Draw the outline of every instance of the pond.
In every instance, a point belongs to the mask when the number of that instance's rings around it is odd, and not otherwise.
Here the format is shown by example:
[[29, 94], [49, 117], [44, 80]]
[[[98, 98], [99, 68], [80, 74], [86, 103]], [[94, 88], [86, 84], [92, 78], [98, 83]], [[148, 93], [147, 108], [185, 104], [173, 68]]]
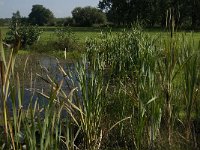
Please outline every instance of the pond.
[[[33, 53], [35, 54], [26, 54], [18, 55], [15, 62], [15, 77], [17, 73], [18, 75], [19, 73], [20, 84], [22, 90], [23, 96], [23, 107], [26, 108], [32, 101], [32, 105], [37, 100], [40, 105], [46, 104], [47, 100], [42, 96], [37, 93], [44, 93], [48, 95], [51, 89], [51, 84], [47, 83], [48, 79], [48, 75], [54, 82], [58, 83], [63, 79], [63, 75], [61, 71], [59, 69], [59, 64], [66, 72], [70, 70], [71, 72], [74, 68], [74, 62], [61, 59], [58, 60], [56, 57], [50, 56], [43, 54]], [[65, 78], [62, 88], [67, 94], [71, 91], [67, 85], [67, 78]], [[8, 101], [8, 106], [10, 109], [12, 104], [11, 102], [11, 98], [9, 98]]]

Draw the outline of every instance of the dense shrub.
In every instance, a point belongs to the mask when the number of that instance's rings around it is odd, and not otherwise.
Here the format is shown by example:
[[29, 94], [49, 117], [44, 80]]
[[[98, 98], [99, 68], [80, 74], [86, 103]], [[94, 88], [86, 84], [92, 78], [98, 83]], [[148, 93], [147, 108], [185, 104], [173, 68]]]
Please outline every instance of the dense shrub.
[[12, 21], [11, 22], [9, 28], [9, 30], [6, 35], [5, 39], [4, 39], [6, 43], [10, 44], [14, 44], [16, 40], [16, 35], [18, 35], [21, 41], [21, 47], [23, 48], [27, 46], [29, 46], [33, 44], [38, 40], [41, 33], [41, 30], [36, 26], [32, 26], [27, 24], [26, 19], [22, 18], [21, 17], [19, 11], [15, 12], [17, 13], [13, 13]]
[[[17, 29], [17, 33], [18, 33], [21, 40], [21, 47], [24, 48], [27, 46], [33, 45], [39, 38], [41, 33], [41, 30], [36, 26], [24, 25], [22, 26]], [[6, 43], [11, 44], [13, 44], [15, 42], [15, 38], [16, 30], [10, 29], [10, 30], [6, 35], [5, 39]]]

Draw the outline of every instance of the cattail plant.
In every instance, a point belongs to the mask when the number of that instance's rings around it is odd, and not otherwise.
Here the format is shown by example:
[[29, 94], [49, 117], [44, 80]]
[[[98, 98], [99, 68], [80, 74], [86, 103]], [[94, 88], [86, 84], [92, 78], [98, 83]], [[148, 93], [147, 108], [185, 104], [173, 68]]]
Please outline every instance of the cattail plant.
[[16, 55], [20, 46], [20, 42], [18, 34], [16, 32], [16, 42], [13, 49], [11, 51], [8, 62], [6, 62], [5, 52], [4, 52], [2, 40], [1, 33], [0, 34], [0, 57], [1, 77], [1, 103], [3, 112], [4, 120], [5, 135], [6, 135], [8, 141], [9, 135], [9, 129], [12, 134], [12, 132], [11, 128], [9, 124], [9, 119], [10, 121], [7, 105], [7, 100], [9, 95], [10, 85], [10, 79], [13, 74], [13, 72], [15, 60]]

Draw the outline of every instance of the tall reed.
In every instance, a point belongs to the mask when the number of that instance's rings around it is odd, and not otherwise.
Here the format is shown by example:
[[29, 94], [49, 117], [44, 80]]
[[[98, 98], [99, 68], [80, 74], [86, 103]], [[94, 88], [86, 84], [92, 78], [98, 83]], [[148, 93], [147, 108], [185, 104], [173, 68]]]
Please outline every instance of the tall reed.
[[6, 58], [4, 50], [3, 45], [1, 34], [1, 31], [0, 34], [0, 57], [1, 79], [1, 97], [2, 113], [4, 117], [4, 124], [5, 134], [8, 141], [9, 137], [9, 132], [13, 133], [12, 132], [12, 131], [9, 124], [10, 123], [9, 121], [10, 119], [7, 106], [7, 100], [9, 95], [10, 85], [10, 79], [13, 74], [13, 72], [15, 60], [16, 55], [18, 50], [20, 46], [20, 42], [18, 34], [16, 32], [16, 43], [14, 44], [14, 48], [12, 49], [9, 57], [9, 61], [7, 62], [6, 63]]

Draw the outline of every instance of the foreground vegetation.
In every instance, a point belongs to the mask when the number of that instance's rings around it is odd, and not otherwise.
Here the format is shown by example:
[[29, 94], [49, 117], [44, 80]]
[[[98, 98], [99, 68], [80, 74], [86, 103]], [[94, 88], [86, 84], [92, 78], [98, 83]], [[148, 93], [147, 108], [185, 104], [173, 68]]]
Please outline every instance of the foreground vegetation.
[[[15, 62], [20, 42], [17, 44], [9, 55], [5, 57], [5, 53], [1, 40], [0, 45], [1, 59], [0, 63], [1, 77], [1, 112], [0, 143], [2, 149], [85, 149], [93, 150], [100, 149], [193, 149], [200, 147], [199, 125], [200, 121], [199, 82], [199, 47], [195, 44], [193, 35], [187, 36], [184, 34], [166, 34], [166, 38], [161, 38], [159, 35], [153, 36], [137, 28], [132, 29], [115, 33], [107, 32], [100, 35], [98, 39], [87, 39], [85, 45], [85, 53], [81, 54], [81, 59], [75, 64], [73, 69], [63, 66], [58, 62], [57, 66], [60, 71], [60, 77], [57, 78], [51, 74], [38, 74], [35, 72], [30, 73], [30, 87], [24, 87], [23, 77], [27, 70], [25, 61], [24, 73], [20, 74], [15, 71]], [[34, 89], [34, 83], [32, 78], [32, 74], [37, 74], [37, 78], [45, 84], [45, 89]], [[30, 97], [24, 97], [24, 91], [28, 88], [31, 92]], [[29, 101], [29, 106], [25, 106], [24, 101]], [[42, 105], [40, 101], [47, 101]], [[10, 100], [12, 105], [8, 106]]]

